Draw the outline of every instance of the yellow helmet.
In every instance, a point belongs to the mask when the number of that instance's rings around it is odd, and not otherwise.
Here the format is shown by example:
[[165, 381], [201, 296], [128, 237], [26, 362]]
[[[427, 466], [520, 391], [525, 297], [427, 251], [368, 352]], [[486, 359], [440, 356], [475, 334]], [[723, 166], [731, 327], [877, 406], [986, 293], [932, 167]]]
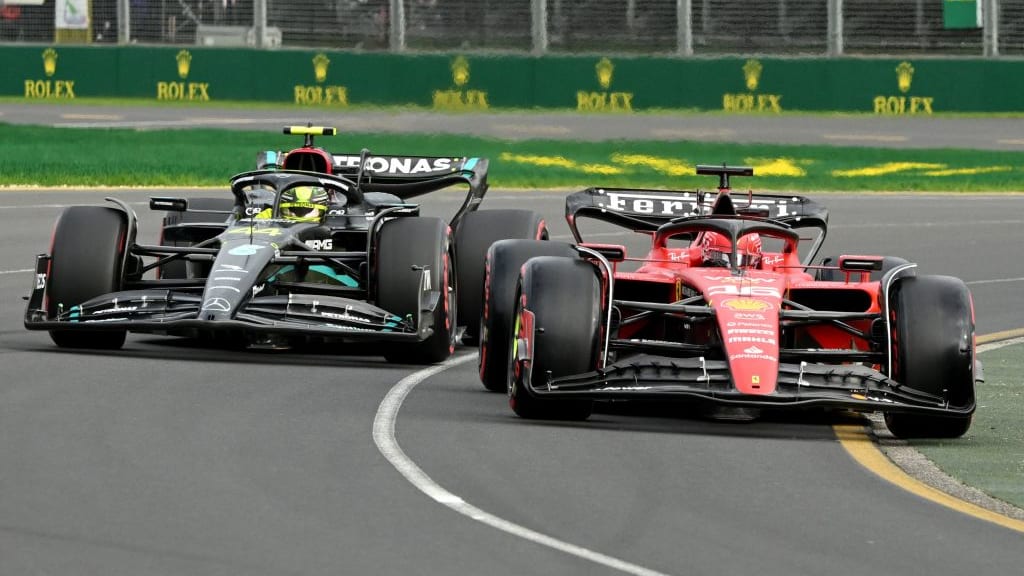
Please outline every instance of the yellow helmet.
[[314, 186], [297, 186], [282, 192], [279, 205], [279, 213], [281, 218], [288, 220], [303, 222], [318, 222], [325, 216], [329, 202], [329, 197], [326, 191], [322, 188]]

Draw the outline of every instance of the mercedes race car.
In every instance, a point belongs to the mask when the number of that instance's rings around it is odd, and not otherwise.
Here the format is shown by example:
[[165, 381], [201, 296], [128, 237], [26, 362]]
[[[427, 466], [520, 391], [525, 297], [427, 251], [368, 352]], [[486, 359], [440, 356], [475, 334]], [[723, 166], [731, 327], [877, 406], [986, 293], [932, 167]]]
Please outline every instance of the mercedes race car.
[[[811, 408], [883, 413], [888, 428], [896, 437], [959, 437], [968, 430], [975, 407], [975, 384], [982, 379], [981, 365], [976, 359], [973, 302], [965, 282], [953, 277], [917, 275], [916, 265], [897, 257], [843, 255], [814, 263], [827, 233], [828, 210], [806, 197], [748, 193], [733, 196], [729, 177], [754, 175], [750, 167], [698, 166], [697, 173], [719, 177], [717, 192], [590, 188], [566, 197], [566, 216], [575, 244], [520, 239], [495, 242], [487, 252], [479, 369], [485, 388], [508, 393], [512, 409], [521, 417], [575, 420], [588, 419], [595, 401], [679, 401], [728, 418], [752, 418], [765, 411]], [[629, 257], [624, 246], [584, 242], [578, 224], [588, 218], [650, 236], [650, 250], [640, 258]]]
[[[158, 245], [137, 243], [138, 219], [127, 203], [110, 198], [111, 206], [76, 206], [64, 209], [55, 226], [50, 252], [36, 257], [36, 274], [24, 321], [26, 329], [47, 330], [58, 347], [121, 348], [129, 331], [196, 337], [216, 336], [256, 348], [284, 349], [298, 341], [340, 342], [370, 340], [386, 342], [379, 351], [391, 361], [431, 364], [449, 357], [458, 337], [475, 344], [481, 301], [485, 250], [496, 239], [544, 239], [548, 234], [542, 217], [529, 210], [477, 210], [487, 189], [487, 159], [470, 157], [392, 156], [369, 154], [332, 154], [314, 145], [313, 136], [334, 134], [333, 128], [287, 127], [284, 132], [305, 136], [304, 145], [287, 153], [261, 152], [255, 170], [231, 177], [231, 198], [151, 198], [150, 208], [166, 212]], [[424, 216], [410, 198], [457, 185], [468, 186], [467, 197], [450, 220]]]

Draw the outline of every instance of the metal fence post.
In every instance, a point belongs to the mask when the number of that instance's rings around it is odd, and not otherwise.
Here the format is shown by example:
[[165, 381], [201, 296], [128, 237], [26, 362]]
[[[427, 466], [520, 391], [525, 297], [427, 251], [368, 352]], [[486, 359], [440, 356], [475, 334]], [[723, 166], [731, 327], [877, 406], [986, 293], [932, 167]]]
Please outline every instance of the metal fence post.
[[679, 56], [693, 56], [692, 0], [676, 0], [677, 22], [677, 52]]
[[533, 52], [538, 55], [546, 54], [548, 47], [547, 20], [547, 0], [531, 0], [531, 25], [532, 47]]
[[827, 5], [828, 8], [827, 13], [827, 55], [831, 57], [837, 57], [842, 55], [844, 51], [843, 10], [843, 4], [842, 0], [828, 0]]
[[266, 31], [267, 25], [267, 0], [254, 0], [253, 11], [253, 20], [252, 24], [255, 30], [256, 38], [256, 45], [260, 48], [267, 48], [267, 35]]
[[404, 4], [404, 0], [390, 0], [389, 44], [390, 51], [400, 52], [404, 51], [406, 47], [405, 33], [406, 23]]
[[118, 29], [117, 40], [118, 44], [127, 44], [131, 42], [130, 29], [130, 17], [129, 0], [117, 0], [117, 13]]
[[999, 57], [999, 11], [1000, 9], [999, 0], [982, 0], [983, 38], [983, 54], [987, 57]]

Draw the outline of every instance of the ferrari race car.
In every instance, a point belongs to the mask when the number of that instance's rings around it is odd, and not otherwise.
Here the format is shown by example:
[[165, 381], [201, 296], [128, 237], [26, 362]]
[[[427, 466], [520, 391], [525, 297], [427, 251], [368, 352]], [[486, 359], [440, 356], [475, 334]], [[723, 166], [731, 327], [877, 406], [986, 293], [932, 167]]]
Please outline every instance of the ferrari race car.
[[[754, 175], [750, 167], [698, 166], [697, 173], [719, 177], [718, 193], [592, 188], [567, 196], [566, 216], [575, 244], [518, 239], [497, 241], [486, 254], [484, 310], [479, 348], [479, 374], [486, 389], [508, 392], [512, 409], [521, 417], [572, 420], [588, 419], [595, 400], [680, 401], [726, 417], [751, 418], [770, 410], [816, 408], [883, 413], [888, 429], [898, 437], [959, 437], [968, 430], [975, 407], [975, 383], [982, 380], [981, 364], [976, 360], [973, 303], [965, 282], [953, 277], [917, 275], [916, 265], [897, 257], [842, 255], [812, 266], [826, 236], [828, 211], [806, 197], [748, 193], [733, 197], [729, 177]], [[585, 243], [577, 225], [588, 218], [650, 236], [650, 251], [641, 258], [628, 257], [625, 246]]]
[[[231, 198], [151, 198], [150, 209], [166, 211], [158, 245], [139, 244], [137, 216], [125, 202], [110, 198], [111, 206], [76, 206], [64, 209], [54, 228], [51, 250], [36, 257], [36, 274], [24, 321], [27, 329], [48, 331], [59, 347], [120, 349], [128, 331], [195, 337], [215, 336], [255, 348], [285, 349], [297, 341], [385, 341], [380, 353], [395, 362], [432, 363], [448, 358], [458, 337], [475, 344], [482, 297], [483, 263], [487, 247], [497, 239], [539, 239], [548, 236], [542, 217], [529, 210], [477, 210], [487, 189], [487, 159], [470, 157], [417, 157], [330, 153], [313, 145], [313, 136], [334, 134], [330, 127], [289, 127], [284, 132], [305, 136], [304, 146], [286, 153], [260, 152], [256, 170], [231, 177]], [[422, 215], [410, 198], [457, 185], [469, 186], [467, 196], [450, 221]]]

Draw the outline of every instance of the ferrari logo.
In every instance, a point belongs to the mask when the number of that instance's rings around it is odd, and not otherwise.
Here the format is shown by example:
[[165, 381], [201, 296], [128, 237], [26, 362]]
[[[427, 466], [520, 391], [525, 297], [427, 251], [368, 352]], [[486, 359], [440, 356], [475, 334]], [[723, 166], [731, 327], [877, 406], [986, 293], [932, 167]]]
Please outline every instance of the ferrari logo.
[[751, 377], [751, 384], [760, 384], [760, 377], [756, 375], [755, 375]]

